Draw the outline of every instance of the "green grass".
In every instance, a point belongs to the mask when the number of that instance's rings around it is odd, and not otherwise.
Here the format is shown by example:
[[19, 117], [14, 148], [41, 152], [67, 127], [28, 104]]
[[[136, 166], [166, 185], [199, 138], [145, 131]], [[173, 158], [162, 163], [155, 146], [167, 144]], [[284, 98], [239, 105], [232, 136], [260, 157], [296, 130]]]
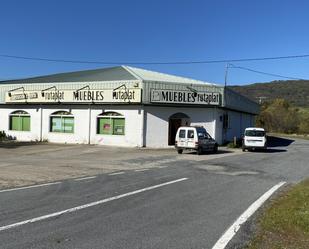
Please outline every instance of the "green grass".
[[307, 115], [309, 115], [309, 107], [296, 107], [298, 108], [300, 113]]
[[275, 200], [265, 211], [261, 216], [258, 225], [257, 233], [248, 246], [244, 247], [247, 249], [309, 249], [309, 180], [306, 180], [290, 189]]

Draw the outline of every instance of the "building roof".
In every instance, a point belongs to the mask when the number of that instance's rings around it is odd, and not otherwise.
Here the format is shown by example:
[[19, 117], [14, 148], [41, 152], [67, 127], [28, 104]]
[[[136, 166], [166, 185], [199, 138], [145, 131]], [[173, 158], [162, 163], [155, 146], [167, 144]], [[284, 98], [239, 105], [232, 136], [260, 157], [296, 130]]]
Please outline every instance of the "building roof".
[[148, 81], [165, 82], [176, 83], [199, 84], [203, 84], [214, 85], [209, 83], [197, 80], [157, 72], [134, 67], [124, 66], [117, 66], [113, 67], [91, 70], [78, 71], [72, 72], [55, 74], [43, 76], [21, 79], [16, 80], [0, 81], [0, 84], [13, 84], [36, 83], [50, 83], [73, 82], [78, 82], [101, 81], [122, 81], [139, 80]]
[[21, 79], [16, 80], [2, 81], [0, 83], [10, 84], [29, 83], [49, 83], [72, 82], [94, 81], [98, 81], [131, 80], [137, 80], [134, 76], [122, 67], [112, 67], [108, 68], [99, 69], [91, 70], [87, 70], [71, 72], [54, 74], [50, 75], [36, 77]]
[[162, 73], [161, 73], [154, 71], [147, 70], [139, 68], [132, 67], [126, 66], [121, 66], [130, 72], [137, 77], [145, 81], [152, 81], [165, 82], [178, 83], [197, 84], [206, 84], [213, 85], [213, 84], [206, 82], [189, 78], [181, 77], [173, 75]]

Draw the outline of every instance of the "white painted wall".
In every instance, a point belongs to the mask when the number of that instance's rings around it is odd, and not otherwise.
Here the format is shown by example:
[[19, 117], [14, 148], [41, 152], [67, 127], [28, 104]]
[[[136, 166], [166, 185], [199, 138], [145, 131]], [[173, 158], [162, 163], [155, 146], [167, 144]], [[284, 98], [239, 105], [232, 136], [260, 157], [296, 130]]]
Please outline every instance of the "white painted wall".
[[[119, 106], [99, 106], [91, 107], [91, 114], [89, 115], [89, 112], [88, 106], [77, 106], [63, 105], [61, 106], [45, 106], [42, 110], [42, 140], [57, 143], [71, 143], [85, 144], [89, 143], [89, 138], [91, 144], [126, 146], [142, 146], [143, 137], [142, 136], [142, 113], [140, 107], [136, 106], [126, 106], [126, 108]], [[39, 107], [38, 109], [25, 106], [0, 108], [0, 130], [5, 132], [17, 140], [22, 141], [40, 141], [40, 132], [41, 112]], [[108, 111], [113, 111], [122, 114], [125, 118], [125, 135], [97, 135], [97, 116], [103, 112], [107, 112]], [[58, 111], [66, 111], [71, 112], [74, 117], [74, 133], [64, 133], [50, 132], [50, 115]], [[30, 132], [22, 131], [9, 131], [9, 114], [17, 110], [22, 110], [26, 111], [30, 114], [31, 120], [30, 122], [31, 128]], [[89, 117], [91, 115], [91, 127], [90, 138], [89, 136]]]
[[241, 138], [242, 134], [243, 135], [245, 128], [250, 127], [254, 127], [255, 123], [254, 125], [255, 118], [254, 115], [247, 114], [245, 113], [230, 111], [228, 111], [229, 119], [229, 127], [227, 130], [227, 134], [226, 138], [228, 141], [232, 141], [234, 137]]
[[[40, 132], [39, 134], [40, 126], [40, 109], [30, 108], [26, 106], [14, 108], [7, 106], [5, 107], [0, 108], [0, 131], [5, 131], [7, 135], [12, 136], [14, 139], [22, 141], [39, 141], [40, 137]], [[29, 113], [31, 117], [30, 126], [30, 131], [10, 131], [9, 128], [9, 115], [13, 112], [18, 110], [23, 110]]]
[[190, 117], [191, 125], [204, 126], [211, 136], [216, 137], [214, 117], [216, 117], [216, 108], [186, 108], [168, 107], [164, 107], [146, 106], [145, 108], [147, 124], [145, 128], [146, 136], [146, 146], [149, 147], [158, 147], [156, 148], [168, 147], [169, 118], [172, 115], [179, 112], [183, 113]]
[[[218, 143], [222, 143], [223, 139], [232, 140], [234, 136], [241, 137], [245, 127], [254, 126], [254, 115], [231, 111], [228, 111], [230, 125], [225, 135], [222, 130], [222, 122], [219, 117], [224, 114], [224, 110], [217, 108], [184, 107], [180, 108], [175, 107], [153, 106], [144, 106], [145, 115], [144, 132], [143, 137], [143, 111], [141, 106], [134, 105], [130, 106], [113, 105], [99, 105], [91, 106], [91, 131], [89, 136], [89, 106], [63, 105], [54, 105], [52, 106], [45, 106], [42, 110], [43, 129], [42, 130], [42, 140], [58, 143], [75, 143], [109, 145], [120, 146], [139, 147], [143, 146], [161, 148], [168, 147], [168, 143], [169, 117], [177, 112], [181, 112], [190, 117], [191, 125], [204, 126], [209, 133]], [[21, 141], [40, 141], [40, 130], [41, 112], [40, 107], [26, 105], [22, 106], [9, 106], [5, 105], [0, 107], [0, 130]], [[97, 116], [103, 112], [112, 111], [122, 114], [125, 118], [125, 135], [97, 135]], [[50, 115], [55, 112], [60, 110], [70, 111], [74, 116], [74, 134], [50, 132]], [[9, 131], [9, 114], [17, 110], [23, 110], [28, 112], [31, 117], [31, 131]]]
[[[42, 121], [43, 121], [42, 137], [43, 141], [46, 140], [50, 142], [57, 143], [87, 143], [87, 135], [88, 127], [87, 123], [88, 118], [87, 114], [88, 114], [86, 109], [76, 108], [72, 108], [69, 106], [53, 106], [51, 107], [44, 107], [43, 110]], [[74, 117], [74, 133], [66, 133], [50, 132], [50, 115], [59, 111], [67, 111], [71, 113]]]
[[[92, 110], [91, 119], [91, 141], [90, 139], [91, 144], [111, 145], [118, 146], [142, 147], [142, 139], [143, 141], [142, 132], [142, 121], [143, 117], [142, 112], [140, 107], [136, 106], [126, 106], [126, 110], [121, 107], [111, 107], [106, 106], [109, 108], [97, 108]], [[119, 135], [100, 135], [96, 134], [97, 126], [97, 116], [99, 115], [103, 112], [112, 111], [122, 114], [125, 118], [125, 136]]]

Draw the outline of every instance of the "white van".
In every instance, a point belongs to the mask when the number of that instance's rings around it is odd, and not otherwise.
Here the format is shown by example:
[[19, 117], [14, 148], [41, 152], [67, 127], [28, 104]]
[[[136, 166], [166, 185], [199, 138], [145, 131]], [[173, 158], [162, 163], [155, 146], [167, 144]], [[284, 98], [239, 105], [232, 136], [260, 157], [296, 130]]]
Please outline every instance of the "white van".
[[196, 127], [190, 126], [188, 127], [180, 127], [177, 131], [175, 141], [175, 147], [178, 153], [178, 154], [182, 154], [183, 150], [187, 149], [190, 150], [196, 150], [198, 155], [202, 154], [204, 151], [208, 151], [217, 152], [218, 148], [218, 145], [214, 139], [209, 135], [204, 127]]
[[244, 152], [246, 149], [249, 150], [262, 149], [266, 150], [267, 148], [267, 144], [266, 133], [264, 129], [262, 128], [261, 128], [250, 127], [245, 129], [243, 140], [242, 149]]

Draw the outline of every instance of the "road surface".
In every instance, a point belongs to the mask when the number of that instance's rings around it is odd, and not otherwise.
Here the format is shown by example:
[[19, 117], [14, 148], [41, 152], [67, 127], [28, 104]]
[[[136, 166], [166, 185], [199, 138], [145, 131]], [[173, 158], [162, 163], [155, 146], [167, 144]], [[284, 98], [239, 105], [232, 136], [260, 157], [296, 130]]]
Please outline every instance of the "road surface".
[[[179, 160], [163, 162], [162, 167], [128, 170], [82, 178], [59, 181], [52, 184], [0, 192], [0, 248], [10, 249], [25, 248], [67, 248], [83, 248], [87, 249], [104, 248], [112, 249], [161, 248], [212, 248], [217, 241], [226, 230], [254, 201], [279, 182], [295, 183], [309, 176], [308, 154], [309, 141], [301, 140], [293, 141], [285, 139], [274, 141], [273, 146], [268, 152], [250, 152], [209, 160], [206, 155], [201, 156], [201, 160], [191, 162]], [[246, 231], [240, 231], [227, 247], [237, 247], [244, 237], [240, 235]]]

